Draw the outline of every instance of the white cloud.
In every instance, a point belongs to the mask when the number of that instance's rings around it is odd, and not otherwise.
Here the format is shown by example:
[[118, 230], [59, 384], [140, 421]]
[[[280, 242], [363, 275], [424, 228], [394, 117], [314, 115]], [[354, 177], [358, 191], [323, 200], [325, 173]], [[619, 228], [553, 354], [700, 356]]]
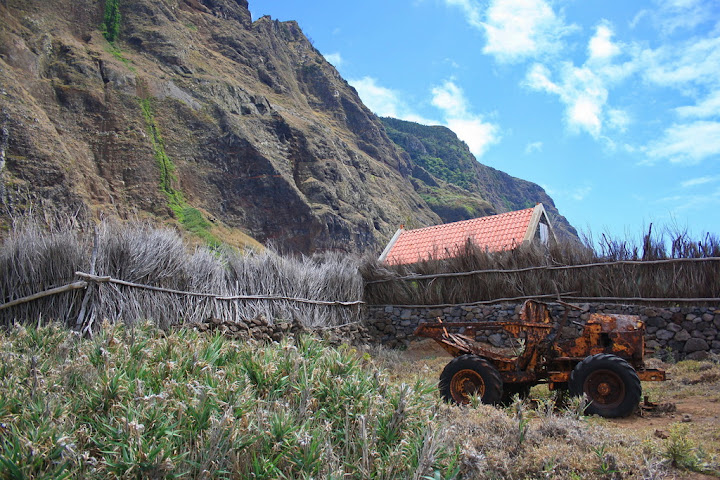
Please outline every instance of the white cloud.
[[621, 132], [626, 131], [628, 126], [631, 122], [629, 115], [623, 110], [610, 108], [607, 112], [608, 125], [612, 128]]
[[698, 164], [707, 159], [720, 155], [720, 122], [706, 121], [697, 121], [689, 124], [676, 124], [666, 129], [662, 138], [651, 143], [644, 149], [648, 157], [647, 163], [651, 164], [658, 160], [666, 160], [678, 164]]
[[557, 188], [542, 184], [541, 187], [546, 193], [554, 198], [558, 198], [567, 199], [580, 202], [585, 199], [592, 191], [593, 187], [590, 185], [577, 186], [570, 188], [566, 185], [560, 188]]
[[486, 20], [484, 27], [488, 42], [482, 51], [487, 54], [493, 55], [498, 61], [511, 63], [558, 52], [563, 46], [563, 38], [577, 28], [566, 25], [561, 17], [558, 17], [549, 4], [543, 0], [492, 0], [486, 14]]
[[584, 131], [597, 139], [601, 138], [613, 144], [602, 132], [606, 129], [625, 131], [630, 123], [630, 118], [626, 111], [608, 106], [609, 88], [621, 82], [637, 69], [637, 65], [633, 60], [613, 62], [620, 57], [623, 45], [612, 42], [613, 31], [609, 22], [603, 21], [597, 26], [595, 34], [588, 42], [588, 58], [583, 66], [577, 66], [570, 62], [562, 62], [555, 65], [555, 74], [547, 66], [536, 63], [528, 69], [524, 84], [531, 89], [556, 95], [565, 106], [565, 121], [570, 130], [576, 132]]
[[562, 88], [553, 82], [549, 78], [552, 74], [546, 66], [541, 64], [534, 64], [528, 71], [526, 77], [525, 84], [531, 88], [559, 95], [562, 95]]
[[610, 27], [605, 23], [603, 23], [597, 27], [595, 35], [591, 39], [588, 46], [589, 60], [597, 60], [606, 61], [611, 59], [620, 53], [620, 49], [617, 44], [612, 42], [612, 37], [614, 33]]
[[691, 29], [707, 22], [717, 21], [720, 13], [714, 0], [656, 0], [657, 8], [652, 15], [652, 20], [662, 34], [668, 35], [679, 29]]
[[[526, 77], [525, 84], [532, 89], [557, 95], [566, 108], [565, 115], [568, 126], [572, 131], [585, 131], [595, 138], [599, 138], [607, 115], [603, 110], [607, 101], [608, 93], [602, 78], [590, 69], [586, 67], [576, 67], [569, 63], [565, 63], [560, 67], [559, 82], [554, 82], [549, 78], [550, 72], [546, 66], [537, 64], [530, 68]], [[620, 117], [616, 112], [610, 125], [617, 128]]]
[[378, 116], [388, 116], [398, 118], [400, 117], [400, 111], [404, 108], [397, 92], [385, 87], [380, 86], [374, 78], [366, 76], [360, 79], [350, 79], [349, 83], [356, 89], [364, 104]]
[[333, 66], [338, 67], [342, 66], [343, 62], [343, 60], [340, 53], [336, 52], [337, 53], [323, 54], [323, 55], [326, 60], [333, 65]]
[[691, 86], [704, 85], [718, 85], [720, 81], [718, 74], [718, 65], [720, 65], [720, 36], [704, 38], [692, 38], [684, 42], [664, 45], [654, 50], [648, 48], [642, 52], [640, 59], [645, 69], [644, 74], [646, 80], [657, 85], [686, 89]]
[[456, 6], [462, 9], [469, 24], [477, 28], [482, 28], [483, 25], [482, 20], [482, 6], [475, 0], [445, 0], [446, 5]]
[[705, 176], [699, 177], [681, 182], [681, 187], [686, 188], [702, 185], [715, 182], [720, 180], [720, 176]]
[[569, 196], [576, 201], [582, 201], [590, 194], [592, 190], [592, 186], [582, 186], [584, 187], [579, 187], [569, 192]]
[[535, 142], [533, 142], [526, 145], [525, 150], [525, 154], [531, 154], [535, 152], [541, 152], [543, 148], [543, 142], [539, 141]]
[[494, 56], [497, 61], [505, 63], [514, 63], [558, 52], [563, 46], [563, 38], [578, 28], [574, 25], [566, 25], [563, 18], [558, 16], [546, 0], [491, 0], [485, 12], [482, 4], [476, 0], [445, 0], [445, 4], [461, 8], [469, 25], [484, 31], [487, 41], [482, 53]]
[[491, 123], [485, 122], [479, 117], [457, 118], [452, 118], [446, 119], [447, 127], [457, 134], [457, 136], [467, 144], [471, 152], [478, 158], [479, 158], [488, 150], [490, 146], [497, 143], [500, 139], [498, 127]]
[[482, 116], [472, 113], [462, 90], [453, 81], [449, 80], [432, 89], [432, 104], [441, 111], [442, 121], [430, 120], [416, 113], [402, 98], [401, 93], [379, 85], [376, 79], [369, 77], [348, 81], [356, 89], [364, 104], [377, 115], [397, 118], [427, 125], [443, 125], [449, 128], [462, 140], [466, 143], [473, 154], [479, 158], [486, 152], [489, 147], [500, 140], [500, 128], [495, 124], [485, 121]]
[[602, 127], [602, 123], [600, 118], [602, 111], [602, 104], [605, 100], [592, 95], [587, 95], [581, 93], [571, 100], [568, 105], [567, 114], [568, 123], [575, 128], [585, 130], [594, 137], [599, 137]]
[[[645, 81], [655, 86], [673, 88], [690, 98], [696, 99], [696, 102], [676, 107], [673, 111], [686, 123], [676, 123], [666, 128], [662, 135], [642, 148], [647, 157], [643, 163], [652, 164], [659, 160], [666, 160], [677, 164], [694, 165], [720, 155], [720, 123], [717, 118], [720, 114], [720, 77], [717, 72], [720, 61], [720, 36], [717, 31], [704, 37], [692, 37], [680, 42], [667, 43], [656, 49], [645, 49], [638, 56], [638, 63], [643, 68], [642, 75]], [[675, 0], [669, 3], [674, 10], [687, 7], [689, 13], [705, 7], [694, 0]], [[698, 26], [697, 18], [683, 27]], [[716, 9], [715, 16], [720, 15], [720, 9]], [[661, 8], [662, 12], [671, 10]]]
[[447, 116], [465, 116], [467, 112], [467, 102], [461, 89], [451, 81], [446, 81], [442, 86], [434, 87], [432, 90], [433, 97], [432, 104], [445, 112]]
[[699, 211], [701, 210], [708, 211], [712, 210], [714, 205], [720, 205], [720, 188], [716, 188], [715, 190], [700, 194], [692, 195], [679, 195], [664, 197], [659, 199], [654, 203], [663, 204], [669, 204], [670, 208], [670, 212], [673, 218], [678, 215], [682, 216], [685, 212], [692, 211]]
[[445, 119], [445, 124], [462, 140], [466, 143], [473, 154], [479, 158], [486, 152], [489, 147], [500, 140], [500, 130], [498, 126], [484, 120], [482, 116], [470, 112], [469, 105], [461, 88], [456, 85], [451, 79], [432, 89], [433, 98], [431, 103], [441, 110]]
[[382, 86], [377, 83], [377, 80], [371, 77], [364, 77], [360, 79], [351, 79], [347, 81], [358, 91], [358, 94], [365, 105], [378, 116], [387, 117], [391, 117], [428, 125], [440, 123], [438, 121], [425, 118], [418, 114], [401, 98], [401, 94], [396, 91]]
[[720, 115], [720, 88], [712, 93], [696, 105], [679, 107], [675, 109], [676, 113], [681, 117], [686, 118], [690, 117], [693, 118], [706, 118]]

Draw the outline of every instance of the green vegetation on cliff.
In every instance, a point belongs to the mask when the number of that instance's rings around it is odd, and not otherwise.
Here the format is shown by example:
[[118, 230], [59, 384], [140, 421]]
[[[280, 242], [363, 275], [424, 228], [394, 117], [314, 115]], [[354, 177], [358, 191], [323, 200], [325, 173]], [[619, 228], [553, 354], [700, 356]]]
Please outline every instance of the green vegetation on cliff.
[[106, 0], [104, 16], [102, 27], [102, 32], [105, 38], [112, 43], [119, 37], [121, 17], [119, 5], [119, 0]]
[[160, 172], [160, 188], [167, 197], [169, 206], [177, 220], [190, 232], [201, 238], [210, 245], [218, 246], [221, 242], [210, 231], [212, 225], [199, 210], [189, 205], [185, 199], [182, 191], [174, 187], [172, 183], [177, 183], [176, 168], [166, 152], [164, 141], [155, 120], [151, 101], [148, 97], [139, 99], [140, 105], [153, 148], [155, 159]]
[[434, 212], [446, 222], [450, 222], [529, 208], [540, 202], [544, 205], [556, 234], [562, 237], [577, 239], [577, 232], [557, 210], [553, 201], [540, 186], [532, 182], [513, 177], [504, 172], [479, 163], [466, 144], [451, 130], [442, 126], [428, 126], [392, 118], [380, 118], [390, 139], [408, 154], [415, 167], [413, 171], [414, 183], [417, 192]]
[[381, 118], [390, 139], [409, 153], [411, 158], [415, 164], [420, 166], [435, 177], [468, 190], [477, 190], [476, 179], [472, 167], [476, 160], [467, 147], [452, 131], [444, 127], [436, 126], [431, 127], [392, 118]]

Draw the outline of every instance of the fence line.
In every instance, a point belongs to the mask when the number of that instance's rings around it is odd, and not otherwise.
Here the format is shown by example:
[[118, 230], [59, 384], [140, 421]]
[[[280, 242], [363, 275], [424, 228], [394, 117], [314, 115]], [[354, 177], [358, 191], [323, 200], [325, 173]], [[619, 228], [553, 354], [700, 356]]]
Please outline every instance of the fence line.
[[424, 308], [432, 309], [438, 308], [486, 305], [532, 299], [545, 299], [550, 298], [562, 304], [566, 301], [584, 302], [588, 303], [599, 302], [629, 302], [652, 303], [685, 303], [704, 302], [709, 303], [716, 302], [720, 303], [720, 298], [651, 298], [629, 297], [574, 297], [561, 294], [559, 298], [557, 294], [543, 294], [541, 295], [533, 295], [505, 298], [465, 303], [439, 304], [369, 304], [368, 307]]
[[176, 294], [180, 295], [205, 297], [218, 299], [221, 295], [214, 294], [195, 292], [184, 291], [135, 283], [113, 278], [110, 276], [102, 276], [94, 275], [82, 272], [75, 272], [76, 275], [82, 278], [85, 278], [91, 281], [99, 283], [112, 283], [129, 287], [155, 291], [159, 292]]
[[372, 284], [385, 283], [395, 281], [411, 281], [440, 278], [446, 278], [463, 277], [481, 274], [504, 273], [522, 273], [531, 271], [548, 270], [565, 270], [591, 268], [606, 266], [627, 265], [653, 265], [662, 264], [685, 263], [720, 261], [720, 257], [706, 257], [702, 258], [686, 258], [655, 260], [627, 260], [608, 262], [601, 262], [577, 265], [528, 267], [516, 269], [499, 269], [479, 270], [463, 272], [454, 272], [419, 275], [409, 275], [369, 281], [365, 284]]
[[0, 305], [0, 310], [2, 310], [25, 303], [31, 302], [45, 297], [65, 292], [72, 290], [86, 288], [88, 283], [84, 281], [77, 281], [72, 283], [42, 291], [31, 295], [16, 299]]
[[566, 300], [589, 302], [587, 301], [600, 302], [614, 302], [618, 301], [625, 302], [660, 303], [694, 303], [692, 302], [705, 303], [720, 302], [720, 298], [653, 298], [631, 297], [565, 297]]
[[286, 301], [315, 305], [330, 306], [353, 306], [364, 305], [365, 301], [327, 301], [272, 295], [244, 295], [226, 296], [215, 294], [177, 290], [130, 282], [106, 276], [93, 275], [83, 272], [75, 272], [76, 275], [89, 281], [78, 281], [58, 287], [53, 288], [24, 297], [0, 304], [0, 311], [9, 308], [53, 295], [63, 293], [72, 290], [87, 288], [90, 282], [103, 283], [112, 283], [129, 287], [180, 295], [204, 297], [222, 301], [251, 300]]
[[115, 279], [109, 276], [99, 276], [81, 272], [76, 272], [77, 276], [99, 283], [112, 283], [130, 287], [180, 295], [204, 297], [222, 301], [245, 300], [279, 300], [316, 305], [331, 306], [352, 306], [365, 304], [365, 302], [360, 300], [347, 302], [341, 301], [329, 301], [315, 300], [293, 297], [289, 297], [273, 295], [242, 295], [226, 296], [207, 293], [183, 291], [129, 282], [123, 280]]

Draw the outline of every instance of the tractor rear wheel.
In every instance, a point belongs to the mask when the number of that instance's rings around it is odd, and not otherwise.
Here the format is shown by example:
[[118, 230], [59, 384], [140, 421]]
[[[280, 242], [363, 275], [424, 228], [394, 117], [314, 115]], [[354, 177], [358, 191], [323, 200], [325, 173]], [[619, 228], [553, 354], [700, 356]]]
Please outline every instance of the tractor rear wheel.
[[571, 394], [577, 396], [586, 395], [590, 403], [586, 410], [587, 414], [596, 414], [608, 418], [629, 416], [637, 406], [641, 397], [641, 384], [635, 369], [625, 360], [615, 355], [602, 353], [587, 357], [575, 367], [570, 376], [569, 389]]
[[487, 360], [476, 355], [466, 354], [453, 359], [444, 369], [440, 377], [439, 388], [444, 401], [460, 404], [468, 404], [473, 395], [479, 396], [483, 404], [498, 404], [502, 398], [503, 384], [499, 371]]

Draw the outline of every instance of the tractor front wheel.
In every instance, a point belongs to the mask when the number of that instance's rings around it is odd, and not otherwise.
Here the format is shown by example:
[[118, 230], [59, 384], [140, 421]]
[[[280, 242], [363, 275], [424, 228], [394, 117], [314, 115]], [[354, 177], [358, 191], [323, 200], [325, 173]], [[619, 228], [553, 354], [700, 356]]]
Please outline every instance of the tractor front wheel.
[[604, 417], [625, 417], [631, 414], [637, 406], [641, 397], [641, 383], [635, 370], [626, 360], [611, 354], [597, 354], [588, 357], [578, 364], [571, 373], [569, 383], [570, 394], [577, 396], [586, 395], [590, 403], [586, 410], [587, 414], [597, 414]]
[[439, 388], [444, 401], [460, 404], [468, 404], [473, 395], [478, 396], [484, 404], [497, 404], [502, 400], [503, 384], [499, 371], [487, 360], [476, 355], [466, 354], [453, 359], [444, 369], [440, 377]]

